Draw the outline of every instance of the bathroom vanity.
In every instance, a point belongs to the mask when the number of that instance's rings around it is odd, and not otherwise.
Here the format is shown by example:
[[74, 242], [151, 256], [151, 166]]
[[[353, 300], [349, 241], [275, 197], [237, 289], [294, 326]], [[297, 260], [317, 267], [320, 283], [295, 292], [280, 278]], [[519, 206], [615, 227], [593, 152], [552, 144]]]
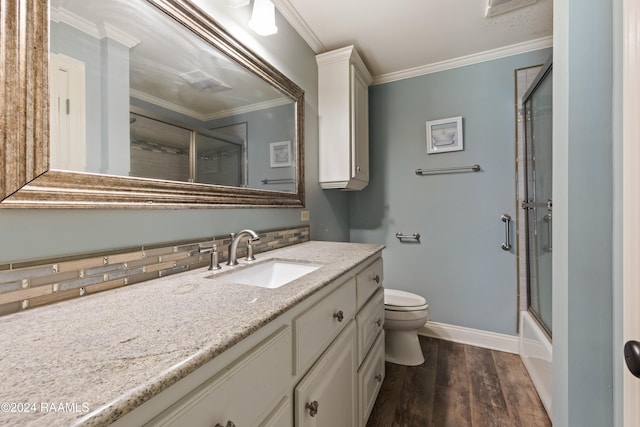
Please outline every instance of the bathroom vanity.
[[[15, 400], [37, 402], [58, 400], [85, 404], [74, 413], [0, 413], [0, 422], [36, 422], [45, 425], [101, 425], [113, 423], [118, 426], [160, 425], [249, 426], [365, 425], [384, 377], [384, 315], [381, 246], [349, 243], [309, 242], [260, 254], [252, 265], [277, 260], [320, 267], [274, 289], [229, 282], [224, 276], [250, 266], [226, 267], [216, 273], [203, 269], [167, 277], [85, 298], [0, 318], [0, 333], [18, 349], [0, 362], [3, 378], [15, 378]], [[58, 333], [50, 328], [26, 328], [26, 324], [53, 317], [70, 326]], [[19, 344], [35, 341], [43, 344], [37, 353]]]

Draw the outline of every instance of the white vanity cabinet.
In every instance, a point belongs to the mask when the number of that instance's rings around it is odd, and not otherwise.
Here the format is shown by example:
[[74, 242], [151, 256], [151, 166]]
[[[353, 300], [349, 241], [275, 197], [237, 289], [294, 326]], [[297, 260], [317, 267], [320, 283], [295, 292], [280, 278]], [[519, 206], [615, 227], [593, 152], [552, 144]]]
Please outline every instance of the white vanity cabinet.
[[357, 394], [356, 369], [356, 351], [355, 344], [356, 330], [354, 321], [350, 320], [346, 328], [313, 367], [295, 389], [295, 425], [299, 427], [332, 426], [357, 426]]
[[264, 426], [281, 427], [300, 426], [365, 426], [384, 377], [384, 308], [382, 285], [382, 258], [377, 254], [348, 271], [235, 345], [115, 422], [115, 426], [172, 426], [243, 427]]
[[383, 381], [385, 377], [385, 361], [384, 330], [378, 336], [368, 356], [361, 365], [358, 371], [358, 388], [359, 426], [365, 426], [370, 415], [379, 392]]
[[379, 258], [356, 275], [356, 287], [358, 312], [356, 318], [358, 334], [357, 338], [358, 366], [357, 374], [358, 382], [358, 426], [365, 426], [385, 377], [384, 322], [384, 291], [382, 287], [383, 273], [383, 267], [382, 258]]
[[322, 188], [329, 189], [360, 190], [366, 186], [369, 180], [368, 87], [372, 81], [372, 77], [353, 45], [344, 48], [317, 55], [318, 71], [319, 147], [319, 180]]
[[292, 420], [289, 411], [289, 392], [291, 357], [291, 328], [287, 326], [283, 327], [239, 359], [224, 368], [152, 420], [147, 424], [154, 426], [198, 427], [229, 426], [256, 426], [260, 425], [291, 426]]
[[352, 278], [305, 312], [294, 319], [293, 326], [295, 339], [294, 348], [294, 374], [304, 372], [327, 348], [332, 341], [350, 320], [354, 318], [356, 307], [356, 279]]

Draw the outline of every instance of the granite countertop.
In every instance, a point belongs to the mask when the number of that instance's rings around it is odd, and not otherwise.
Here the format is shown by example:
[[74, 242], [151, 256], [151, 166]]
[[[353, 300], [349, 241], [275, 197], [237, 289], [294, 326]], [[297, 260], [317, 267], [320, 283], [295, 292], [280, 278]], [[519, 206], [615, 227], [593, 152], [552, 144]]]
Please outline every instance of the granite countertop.
[[104, 425], [114, 421], [192, 372], [361, 262], [383, 249], [378, 245], [312, 241], [259, 254], [253, 264], [270, 259], [290, 260], [322, 264], [321, 268], [279, 288], [272, 289], [229, 283], [224, 280], [224, 273], [238, 268], [225, 267], [215, 273], [203, 268], [48, 306], [0, 317], [0, 340], [4, 344], [0, 356], [0, 425]]

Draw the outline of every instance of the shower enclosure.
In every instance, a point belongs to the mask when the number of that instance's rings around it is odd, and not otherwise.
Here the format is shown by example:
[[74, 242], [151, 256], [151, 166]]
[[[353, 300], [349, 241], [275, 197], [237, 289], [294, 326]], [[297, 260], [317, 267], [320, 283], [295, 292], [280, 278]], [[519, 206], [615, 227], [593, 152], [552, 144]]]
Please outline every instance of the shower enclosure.
[[523, 99], [523, 112], [525, 120], [525, 158], [524, 167], [526, 175], [526, 199], [521, 203], [525, 212], [527, 231], [527, 297], [529, 310], [551, 338], [551, 252], [553, 248], [552, 234], [553, 222], [553, 202], [551, 190], [552, 176], [552, 91], [552, 66], [549, 62], [540, 72]]
[[518, 158], [518, 249], [520, 312], [519, 321], [520, 344], [519, 353], [547, 411], [551, 414], [552, 376], [552, 254], [553, 247], [552, 232], [553, 221], [552, 178], [552, 63], [550, 58], [545, 65], [516, 71], [518, 98], [521, 102], [518, 111]]
[[548, 335], [552, 337], [552, 285], [551, 281], [552, 263], [552, 210], [553, 206], [552, 195], [552, 66], [550, 62], [542, 69], [523, 99], [523, 112], [525, 119], [525, 147], [526, 197], [521, 206], [525, 210], [527, 243], [527, 291], [528, 309]]

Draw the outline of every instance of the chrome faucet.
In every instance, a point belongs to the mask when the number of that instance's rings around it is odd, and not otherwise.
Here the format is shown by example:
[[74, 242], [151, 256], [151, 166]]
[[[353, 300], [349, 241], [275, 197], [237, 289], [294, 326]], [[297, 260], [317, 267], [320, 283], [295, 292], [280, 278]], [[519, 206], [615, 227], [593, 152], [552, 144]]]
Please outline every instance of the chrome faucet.
[[247, 248], [247, 260], [256, 260], [253, 256], [253, 241], [259, 240], [260, 238], [253, 230], [246, 229], [236, 233], [231, 233], [231, 241], [228, 246], [229, 250], [228, 253], [228, 260], [227, 264], [232, 266], [238, 264], [237, 257], [237, 247], [240, 240], [245, 235], [249, 237]]

